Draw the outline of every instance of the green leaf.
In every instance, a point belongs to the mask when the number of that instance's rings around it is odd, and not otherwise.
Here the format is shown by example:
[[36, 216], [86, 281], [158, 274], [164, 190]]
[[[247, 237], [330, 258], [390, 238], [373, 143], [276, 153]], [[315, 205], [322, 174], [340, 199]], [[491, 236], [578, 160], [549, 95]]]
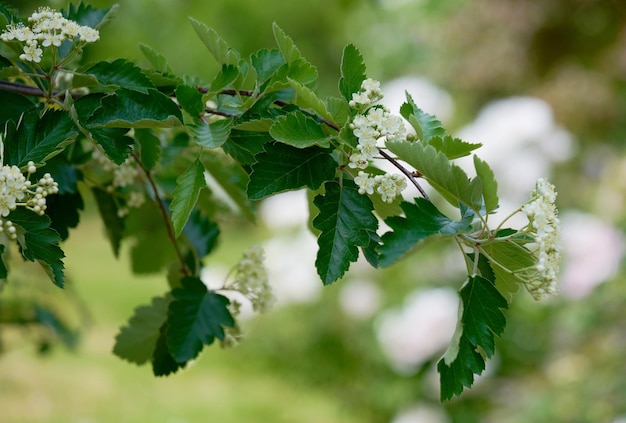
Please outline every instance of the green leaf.
[[141, 69], [132, 62], [122, 59], [118, 59], [111, 62], [105, 61], [98, 62], [83, 72], [84, 74], [94, 76], [101, 85], [108, 87], [122, 88], [140, 92], [144, 94], [148, 94], [148, 90], [155, 88], [149, 78], [143, 73]]
[[344, 99], [337, 97], [328, 97], [326, 103], [327, 109], [332, 117], [334, 122], [338, 124], [338, 126], [342, 127], [347, 124], [350, 119], [350, 108], [348, 104]]
[[313, 91], [301, 83], [291, 78], [287, 78], [290, 85], [296, 92], [296, 98], [295, 103], [303, 109], [310, 109], [322, 117], [332, 121], [332, 117], [328, 111], [324, 102], [320, 99], [317, 96]]
[[143, 43], [139, 43], [139, 48], [144, 56], [147, 58], [151, 65], [153, 70], [160, 72], [164, 74], [174, 74], [173, 70], [168, 63], [166, 57], [162, 54], [158, 52], [151, 47]]
[[60, 152], [75, 139], [78, 131], [68, 112], [49, 110], [40, 117], [37, 110], [33, 109], [24, 115], [15, 132], [7, 135], [4, 140], [4, 162], [21, 167], [25, 166], [28, 162], [43, 163]]
[[172, 290], [173, 300], [169, 305], [167, 340], [167, 346], [173, 358], [179, 363], [186, 362], [196, 357], [205, 345], [210, 345], [216, 338], [223, 340], [225, 335], [223, 327], [233, 327], [235, 323], [227, 307], [230, 301], [225, 297], [209, 291], [199, 278], [191, 277], [185, 277], [182, 281], [182, 287]]
[[441, 137], [445, 137], [446, 133], [441, 122], [434, 116], [424, 112], [418, 107], [417, 107], [409, 93], [406, 93], [407, 102], [402, 105], [400, 109], [401, 114], [412, 126], [415, 130], [418, 139], [424, 142], [429, 142], [431, 138], [436, 136]]
[[313, 202], [320, 212], [313, 221], [313, 227], [321, 231], [318, 241], [319, 248], [315, 264], [324, 285], [330, 284], [341, 278], [349, 268], [351, 263], [358, 259], [358, 247], [370, 247], [378, 226], [378, 221], [372, 213], [373, 205], [369, 197], [358, 193], [358, 189], [352, 181], [344, 179], [342, 185], [335, 181], [325, 183], [325, 195], [318, 195]]
[[80, 219], [79, 212], [85, 208], [81, 194], [78, 189], [78, 182], [82, 180], [82, 176], [78, 169], [73, 165], [62, 155], [57, 155], [53, 159], [49, 160], [44, 168], [40, 168], [38, 172], [33, 176], [35, 180], [39, 179], [45, 172], [49, 172], [54, 178], [58, 185], [59, 191], [56, 195], [51, 195], [46, 198], [46, 214], [51, 220], [51, 228], [55, 230], [63, 241], [69, 237], [69, 228], [75, 228], [78, 224]]
[[385, 146], [400, 158], [422, 173], [430, 185], [438, 191], [448, 201], [457, 208], [460, 202], [473, 210], [479, 215], [483, 205], [481, 178], [470, 179], [462, 169], [449, 161], [445, 154], [436, 150], [433, 146], [425, 145], [420, 142], [388, 141]]
[[117, 5], [104, 9], [97, 9], [85, 3], [81, 2], [78, 5], [70, 4], [68, 11], [62, 10], [62, 14], [68, 19], [78, 23], [81, 25], [88, 26], [92, 28], [99, 28], [112, 19], [118, 7]]
[[525, 280], [525, 275], [522, 269], [533, 268], [535, 263], [531, 253], [524, 247], [512, 241], [490, 243], [480, 247], [484, 253], [485, 253], [495, 277], [496, 286], [502, 294], [510, 301], [517, 292]]
[[233, 128], [234, 129], [245, 131], [268, 132], [272, 126], [275, 122], [275, 119], [267, 118], [258, 119], [250, 120], [236, 124]]
[[161, 142], [152, 129], [138, 128], [134, 132], [134, 138], [139, 144], [139, 152], [141, 161], [146, 170], [152, 170], [158, 162], [162, 153]]
[[352, 98], [352, 94], [360, 92], [362, 83], [366, 78], [366, 69], [363, 58], [359, 50], [353, 44], [349, 44], [344, 48], [341, 65], [341, 77], [339, 83], [339, 91], [348, 103]]
[[[240, 166], [227, 156], [216, 154], [203, 154], [201, 158], [203, 165], [210, 175], [212, 180], [225, 192], [228, 197], [239, 209], [234, 212], [238, 211], [250, 221], [254, 221], [256, 215], [254, 203], [250, 200], [246, 194], [246, 187], [249, 181], [247, 173]], [[213, 186], [209, 185], [210, 189]]]
[[306, 186], [313, 190], [317, 189], [326, 181], [334, 179], [337, 163], [331, 155], [328, 150], [317, 147], [301, 149], [278, 143], [266, 144], [263, 152], [254, 157], [258, 161], [253, 165], [247, 190], [249, 198], [255, 200], [263, 198], [276, 193], [301, 188]]
[[228, 65], [222, 65], [221, 69], [214, 78], [211, 83], [209, 91], [213, 93], [219, 92], [230, 85], [240, 76], [240, 72], [238, 66]]
[[154, 297], [150, 305], [137, 307], [134, 311], [133, 315], [129, 320], [126, 326], [122, 327], [119, 332], [115, 337], [116, 341], [112, 352], [119, 357], [132, 363], [140, 365], [150, 361], [153, 357], [157, 342], [160, 336], [160, 329], [166, 320], [170, 299], [161, 297]]
[[124, 220], [119, 217], [117, 203], [111, 194], [100, 188], [94, 187], [92, 190], [100, 215], [104, 225], [105, 232], [113, 250], [114, 255], [118, 258], [124, 231]]
[[8, 276], [8, 268], [4, 259], [5, 246], [4, 244], [0, 244], [0, 279], [5, 280]]
[[276, 42], [283, 57], [285, 61], [289, 64], [301, 58], [301, 54], [299, 50], [296, 46], [292, 39], [280, 28], [275, 21], [272, 26], [273, 31]]
[[281, 52], [275, 49], [270, 50], [266, 49], [262, 49], [251, 55], [250, 61], [256, 71], [257, 75], [257, 80], [260, 86], [269, 79], [285, 62]]
[[194, 208], [187, 223], [184, 227], [183, 232], [195, 250], [199, 259], [203, 258], [213, 251], [217, 244], [220, 231], [219, 226], [198, 210]]
[[160, 329], [160, 335], [157, 339], [152, 360], [153, 374], [158, 377], [162, 376], [166, 376], [176, 372], [181, 368], [185, 368], [186, 362], [180, 364], [174, 359], [167, 346], [167, 340], [168, 324], [164, 323]]
[[8, 121], [13, 121], [16, 125], [22, 115], [34, 107], [34, 103], [27, 97], [20, 94], [2, 90], [0, 93], [0, 128], [4, 128], [5, 123]]
[[498, 188], [497, 181], [493, 172], [487, 163], [476, 156], [474, 156], [474, 164], [477, 175], [482, 182], [483, 199], [486, 213], [490, 213], [496, 210], [499, 202], [498, 198], [497, 189]]
[[400, 204], [405, 216], [393, 216], [384, 220], [393, 230], [384, 234], [382, 238], [383, 245], [378, 248], [380, 254], [379, 261], [380, 265], [384, 267], [393, 264], [429, 237], [437, 235], [442, 236], [451, 236], [471, 230], [472, 217], [466, 217], [459, 221], [453, 221], [443, 214], [429, 201], [422, 198], [415, 198], [415, 204], [404, 202]]
[[441, 380], [441, 400], [448, 400], [454, 395], [460, 395], [464, 387], [470, 387], [473, 383], [475, 374], [481, 374], [485, 367], [485, 363], [482, 354], [488, 359], [495, 353], [495, 335], [500, 336], [503, 332], [506, 324], [506, 320], [502, 310], [507, 309], [508, 305], [506, 299], [500, 294], [491, 281], [479, 276], [472, 276], [460, 290], [462, 305], [461, 324], [460, 328], [462, 332], [456, 345], [454, 340], [451, 349], [455, 354], [446, 353], [437, 366]]
[[131, 137], [127, 136], [128, 130], [127, 128], [98, 128], [90, 130], [93, 138], [102, 148], [106, 156], [119, 166], [128, 159], [133, 147], [134, 141]]
[[189, 20], [194, 30], [200, 39], [219, 64], [224, 64], [237, 66], [240, 56], [237, 51], [229, 47], [227, 43], [220, 37], [216, 31], [205, 24], [190, 17]]
[[279, 117], [269, 131], [271, 136], [276, 140], [297, 148], [306, 148], [315, 145], [322, 147], [329, 147], [330, 143], [330, 137], [326, 135], [320, 124], [311, 117], [297, 110], [284, 116]]
[[153, 89], [148, 90], [147, 94], [125, 89], [120, 89], [102, 98], [100, 108], [96, 109], [88, 121], [88, 128], [101, 127], [141, 128], [170, 127], [181, 126], [182, 115], [177, 105], [165, 95]]
[[194, 125], [190, 125], [191, 132], [193, 139], [197, 144], [210, 148], [215, 148], [220, 147], [228, 140], [233, 123], [233, 119], [223, 119], [210, 123], [203, 121], [197, 121]]
[[14, 210], [7, 216], [7, 220], [11, 220], [17, 229], [17, 240], [23, 257], [30, 261], [37, 261], [44, 269], [54, 284], [61, 288], [64, 286], [64, 275], [63, 271], [64, 267], [62, 260], [65, 256], [63, 250], [59, 247], [60, 237], [57, 232], [50, 228], [50, 219], [45, 215], [41, 216], [29, 210], [19, 208]]
[[445, 154], [448, 159], [451, 160], [466, 156], [482, 145], [478, 143], [469, 143], [457, 138], [455, 138], [449, 135], [442, 136], [432, 136], [427, 143], [434, 147], [439, 151]]
[[200, 93], [196, 87], [184, 84], [179, 84], [176, 88], [175, 92], [176, 98], [183, 109], [193, 117], [197, 117], [203, 114], [205, 107], [202, 93]]
[[201, 189], [206, 187], [204, 176], [204, 167], [197, 158], [177, 179], [177, 185], [172, 194], [172, 201], [170, 205], [172, 223], [176, 238], [180, 235], [198, 199]]

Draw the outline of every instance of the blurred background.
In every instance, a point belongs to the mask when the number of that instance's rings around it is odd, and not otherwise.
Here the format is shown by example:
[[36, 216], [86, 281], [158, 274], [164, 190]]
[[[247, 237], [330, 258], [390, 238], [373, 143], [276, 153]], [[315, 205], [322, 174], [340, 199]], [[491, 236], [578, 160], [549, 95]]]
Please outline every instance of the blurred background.
[[[369, 76], [384, 82], [385, 103], [396, 113], [407, 89], [419, 106], [441, 118], [451, 132], [485, 146], [477, 153], [491, 164], [499, 181], [503, 209], [524, 202], [538, 177], [547, 177], [557, 186], [565, 250], [559, 298], [536, 304], [525, 291], [516, 297], [507, 315], [508, 327], [483, 377], [459, 399], [440, 405], [435, 364], [447, 346], [455, 324], [457, 309], [456, 291], [464, 280], [463, 265], [457, 251], [445, 243], [431, 245], [399, 266], [372, 273], [363, 263], [355, 263], [348, 278], [322, 289], [314, 270], [315, 239], [306, 231], [307, 199], [303, 193], [287, 193], [263, 204], [259, 226], [234, 225], [224, 230], [219, 255], [207, 262], [207, 279], [225, 273], [252, 242], [262, 242], [279, 301], [275, 311], [245, 320], [246, 341], [234, 349], [208, 348], [192, 367], [172, 377], [156, 380], [148, 367], [138, 368], [111, 355], [115, 335], [136, 307], [167, 289], [164, 276], [131, 276], [126, 260], [115, 261], [102, 233], [91, 206], [65, 247], [67, 275], [74, 281], [63, 293], [48, 285], [31, 289], [33, 269], [24, 269], [22, 289], [6, 287], [2, 301], [36, 295], [64, 314], [70, 325], [59, 332], [66, 348], [41, 333], [2, 328], [0, 363], [0, 421], [7, 423], [46, 422], [344, 422], [443, 423], [591, 422], [626, 423], [626, 270], [623, 265], [626, 213], [626, 2], [619, 0], [351, 0], [321, 1], [233, 0], [120, 0], [118, 17], [102, 30], [100, 43], [86, 52], [88, 61], [122, 57], [141, 60], [139, 41], [166, 55], [175, 72], [210, 79], [217, 68], [187, 22], [189, 15], [211, 26], [244, 55], [274, 45], [271, 24], [275, 20], [319, 69], [321, 95], [335, 94], [342, 48], [352, 42], [363, 52]], [[7, 1], [27, 15], [38, 6], [66, 7], [66, 1]], [[110, 6], [111, 1], [93, 0], [93, 6]]]

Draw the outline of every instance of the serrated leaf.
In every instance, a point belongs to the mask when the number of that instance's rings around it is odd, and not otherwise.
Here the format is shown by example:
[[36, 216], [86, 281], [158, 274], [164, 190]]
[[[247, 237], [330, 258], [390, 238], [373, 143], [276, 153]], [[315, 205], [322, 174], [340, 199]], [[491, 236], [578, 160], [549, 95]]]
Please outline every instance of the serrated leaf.
[[182, 115], [177, 105], [165, 95], [153, 89], [148, 89], [147, 94], [125, 89], [120, 89], [102, 98], [101, 105], [88, 120], [87, 124], [89, 128], [98, 127], [144, 128], [165, 127], [173, 127], [180, 126], [182, 121]]
[[173, 358], [180, 363], [188, 361], [196, 357], [204, 346], [212, 344], [215, 338], [223, 340], [225, 335], [223, 327], [233, 327], [235, 323], [227, 307], [230, 301], [225, 297], [209, 291], [199, 278], [186, 277], [182, 279], [182, 287], [172, 290], [173, 301], [170, 303], [168, 317], [167, 346]]
[[142, 165], [148, 171], [152, 170], [158, 162], [162, 153], [161, 142], [152, 129], [137, 128], [134, 132], [135, 139], [139, 144], [139, 153]]
[[118, 6], [117, 4], [105, 9], [97, 9], [85, 3], [81, 2], [78, 5], [70, 4], [68, 11], [62, 10], [62, 14], [68, 19], [78, 23], [81, 25], [87, 26], [98, 29], [112, 19], [117, 10]]
[[482, 146], [478, 143], [469, 143], [464, 141], [459, 138], [455, 138], [449, 135], [442, 136], [434, 136], [426, 142], [431, 145], [441, 152], [445, 154], [447, 158], [451, 160], [467, 156], [474, 150]]
[[353, 44], [349, 44], [344, 48], [341, 65], [341, 77], [339, 83], [339, 91], [348, 102], [352, 99], [352, 94], [360, 92], [361, 88], [361, 84], [366, 78], [366, 69], [363, 58], [359, 50]]
[[204, 176], [204, 168], [201, 162], [197, 159], [176, 179], [177, 185], [172, 194], [172, 201], [170, 205], [171, 217], [173, 227], [176, 238], [180, 235], [198, 199], [201, 189], [206, 187]]
[[161, 297], [154, 297], [150, 305], [137, 307], [134, 311], [133, 315], [129, 320], [126, 326], [121, 327], [115, 338], [116, 341], [112, 352], [117, 356], [132, 363], [140, 365], [150, 361], [153, 357], [157, 341], [160, 336], [160, 329], [166, 320], [170, 299]]
[[441, 137], [445, 137], [446, 133], [441, 122], [434, 116], [424, 112], [418, 107], [416, 105], [408, 92], [406, 92], [406, 96], [407, 102], [402, 105], [400, 109], [401, 114], [412, 126], [415, 130], [418, 139], [424, 142], [429, 142], [431, 138], [436, 136]]
[[59, 155], [48, 161], [45, 167], [39, 170], [35, 175], [35, 179], [41, 178], [44, 172], [49, 172], [54, 178], [58, 185], [59, 192], [55, 195], [48, 196], [46, 204], [46, 214], [51, 220], [51, 228], [55, 230], [63, 240], [67, 239], [69, 235], [69, 228], [75, 228], [78, 224], [80, 219], [79, 212], [84, 209], [84, 205], [82, 197], [77, 185], [79, 180], [82, 180], [82, 176], [75, 166], [69, 163], [67, 159], [63, 155]]
[[193, 140], [198, 144], [210, 148], [215, 148], [220, 147], [228, 140], [233, 123], [233, 119], [222, 119], [211, 123], [203, 121], [199, 121], [192, 125], [190, 127]]
[[315, 145], [322, 147], [329, 147], [330, 143], [330, 138], [324, 131], [319, 123], [309, 116], [299, 111], [295, 111], [284, 116], [278, 117], [270, 130], [270, 135], [276, 140], [297, 148], [306, 148]]
[[506, 320], [502, 310], [507, 309], [508, 305], [506, 300], [498, 291], [492, 282], [480, 276], [472, 276], [460, 290], [460, 295], [462, 302], [462, 314], [461, 318], [462, 334], [459, 338], [458, 351], [456, 356], [446, 355], [439, 362], [437, 367], [441, 378], [441, 400], [448, 400], [454, 395], [460, 395], [464, 387], [470, 387], [474, 380], [473, 374], [481, 374], [485, 367], [484, 360], [480, 351], [484, 353], [487, 359], [495, 353], [495, 336], [500, 336], [503, 332], [506, 324]]
[[23, 116], [18, 125], [15, 132], [7, 133], [4, 140], [4, 162], [21, 167], [25, 166], [29, 162], [42, 163], [60, 152], [75, 139], [78, 131], [68, 112], [49, 110], [40, 117], [36, 110], [32, 109]]
[[482, 192], [486, 214], [491, 213], [497, 209], [499, 201], [497, 191], [498, 185], [494, 173], [487, 163], [476, 156], [474, 156], [474, 164], [477, 175], [482, 181]]
[[299, 50], [296, 46], [292, 39], [280, 28], [275, 21], [272, 25], [273, 33], [278, 47], [285, 61], [289, 64], [296, 60], [301, 58], [301, 54]]
[[246, 122], [236, 123], [233, 129], [245, 131], [264, 132], [268, 132], [272, 126], [275, 122], [275, 119], [265, 118], [260, 119], [256, 119], [245, 121]]
[[405, 216], [393, 216], [385, 219], [385, 223], [393, 229], [382, 236], [382, 244], [378, 249], [380, 254], [379, 259], [380, 266], [385, 267], [395, 263], [410, 251], [428, 238], [436, 235], [441, 236], [451, 236], [471, 230], [472, 217], [466, 217], [459, 221], [454, 221], [443, 214], [429, 201], [422, 198], [415, 198], [415, 204], [404, 202], [400, 204]]
[[139, 48], [142, 53], [150, 63], [154, 71], [160, 72], [164, 74], [174, 74], [173, 70], [168, 63], [166, 57], [162, 54], [158, 52], [151, 47], [143, 43], [139, 43]]
[[218, 92], [232, 84], [240, 75], [239, 67], [232, 65], [222, 65], [222, 67], [216, 75], [210, 85], [209, 91], [213, 93]]
[[184, 84], [179, 84], [176, 88], [175, 92], [176, 98], [183, 109], [193, 117], [197, 117], [203, 114], [205, 107], [202, 93], [200, 93], [196, 87]]
[[217, 244], [220, 231], [219, 226], [198, 210], [194, 209], [191, 214], [187, 223], [184, 227], [183, 232], [189, 242], [194, 248], [199, 259], [201, 259], [213, 251]]
[[255, 200], [263, 198], [276, 193], [306, 187], [314, 190], [320, 187], [324, 182], [334, 179], [337, 164], [328, 150], [317, 147], [312, 147], [301, 149], [278, 143], [266, 144], [263, 152], [254, 157], [258, 161], [253, 165], [247, 190], [249, 198]]
[[344, 179], [342, 185], [335, 181], [327, 182], [325, 186], [325, 194], [316, 196], [314, 203], [320, 212], [312, 221], [313, 227], [321, 231], [318, 240], [319, 248], [315, 264], [319, 275], [324, 285], [330, 284], [341, 278], [349, 268], [351, 263], [358, 259], [358, 247], [371, 247], [378, 225], [376, 217], [372, 214], [373, 206], [369, 197], [358, 193], [358, 189], [352, 181]]
[[168, 324], [164, 323], [160, 329], [160, 335], [157, 339], [152, 360], [152, 364], [153, 374], [158, 377], [167, 376], [178, 371], [180, 368], [184, 368], [186, 366], [186, 362], [178, 363], [171, 354], [167, 345], [167, 340]]
[[102, 86], [121, 88], [140, 92], [144, 94], [148, 94], [148, 90], [155, 88], [149, 78], [143, 73], [141, 69], [132, 62], [122, 59], [117, 59], [111, 62], [105, 61], [101, 61], [87, 69], [82, 73], [95, 77]]
[[258, 83], [261, 85], [273, 75], [285, 62], [283, 57], [279, 50], [273, 49], [262, 49], [251, 55], [250, 61], [255, 70], [256, 70]]
[[17, 124], [21, 116], [26, 112], [34, 107], [34, 103], [28, 98], [26, 96], [8, 91], [0, 90], [0, 128], [4, 128], [5, 123], [8, 121], [12, 121]]
[[266, 93], [292, 87], [290, 86], [289, 79], [296, 81], [304, 86], [311, 87], [317, 79], [318, 75], [317, 68], [313, 65], [304, 59], [300, 58], [289, 64], [284, 64], [273, 74], [271, 79], [267, 83], [267, 85], [263, 88]]
[[488, 243], [481, 247], [489, 261], [489, 263], [494, 274], [496, 286], [501, 293], [510, 301], [514, 295], [518, 292], [525, 279], [523, 269], [532, 268], [535, 263], [530, 252], [522, 246], [512, 241]]
[[326, 107], [333, 119], [333, 120], [338, 126], [343, 127], [350, 119], [350, 108], [348, 104], [344, 99], [337, 97], [328, 97], [326, 103]]
[[54, 284], [61, 288], [64, 286], [64, 265], [62, 260], [65, 256], [63, 250], [59, 247], [60, 237], [57, 232], [50, 228], [50, 219], [45, 215], [41, 216], [29, 210], [19, 208], [14, 210], [7, 216], [7, 220], [12, 221], [17, 230], [17, 240], [23, 257], [30, 261], [37, 261], [44, 269]]
[[473, 210], [476, 214], [480, 214], [483, 204], [481, 178], [475, 178], [470, 180], [466, 173], [458, 166], [450, 162], [447, 157], [432, 146], [418, 142], [388, 141], [386, 147], [404, 161], [408, 163], [421, 173], [432, 187], [436, 189], [445, 199], [457, 208], [460, 202]]
[[98, 128], [90, 130], [92, 137], [102, 148], [106, 156], [116, 164], [120, 165], [126, 161], [132, 151], [134, 141], [131, 137], [127, 136], [128, 130], [127, 128]]
[[324, 102], [320, 99], [317, 96], [313, 91], [301, 83], [291, 78], [287, 78], [290, 85], [296, 92], [296, 96], [295, 103], [303, 109], [310, 109], [322, 117], [332, 121], [332, 117], [328, 111]]
[[239, 53], [235, 50], [229, 47], [227, 43], [220, 37], [216, 31], [205, 24], [190, 17], [189, 20], [194, 30], [200, 39], [219, 64], [227, 64], [236, 66], [238, 64], [240, 57]]
[[95, 186], [92, 190], [100, 215], [104, 225], [105, 232], [113, 250], [114, 255], [118, 258], [124, 231], [124, 220], [119, 217], [117, 203], [111, 194]]

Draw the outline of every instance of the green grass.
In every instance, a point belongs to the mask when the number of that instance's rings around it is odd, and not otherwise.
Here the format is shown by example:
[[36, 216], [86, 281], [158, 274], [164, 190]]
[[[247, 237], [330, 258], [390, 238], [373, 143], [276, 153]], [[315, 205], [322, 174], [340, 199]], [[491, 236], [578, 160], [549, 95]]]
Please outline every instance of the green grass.
[[218, 345], [207, 348], [196, 362], [187, 369], [169, 378], [155, 378], [148, 366], [139, 367], [121, 360], [111, 353], [117, 328], [124, 323], [136, 306], [148, 303], [152, 296], [161, 294], [167, 289], [164, 275], [137, 277], [131, 275], [127, 261], [122, 257], [119, 261], [114, 258], [98, 223], [89, 220], [70, 235], [70, 241], [65, 245], [67, 273], [91, 317], [91, 325], [86, 329], [78, 351], [72, 352], [58, 346], [45, 356], [38, 355], [32, 343], [26, 341], [20, 333], [9, 333], [6, 352], [0, 356], [0, 422], [7, 423], [57, 422], [61, 423], [124, 422], [163, 422], [172, 423], [195, 422], [356, 422], [336, 399], [320, 390], [283, 379], [248, 362], [242, 367], [237, 349], [223, 351]]

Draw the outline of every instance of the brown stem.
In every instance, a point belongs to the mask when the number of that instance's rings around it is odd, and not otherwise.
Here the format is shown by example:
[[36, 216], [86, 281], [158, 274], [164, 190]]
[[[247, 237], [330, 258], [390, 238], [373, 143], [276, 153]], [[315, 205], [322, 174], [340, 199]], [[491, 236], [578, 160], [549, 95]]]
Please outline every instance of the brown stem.
[[181, 266], [181, 272], [187, 276], [192, 275], [190, 270], [185, 262], [183, 255], [176, 240], [176, 238], [168, 213], [160, 196], [155, 182], [151, 175], [150, 171], [145, 167], [136, 153], [132, 153], [132, 157], [143, 171], [146, 176], [153, 191], [165, 225], [168, 233], [168, 236], [175, 249], [177, 256]]
[[387, 160], [403, 173], [413, 184], [419, 191], [425, 199], [430, 201], [429, 197], [423, 188], [420, 186], [415, 177], [414, 174], [401, 165], [398, 161], [383, 150], [379, 149], [381, 156]]

